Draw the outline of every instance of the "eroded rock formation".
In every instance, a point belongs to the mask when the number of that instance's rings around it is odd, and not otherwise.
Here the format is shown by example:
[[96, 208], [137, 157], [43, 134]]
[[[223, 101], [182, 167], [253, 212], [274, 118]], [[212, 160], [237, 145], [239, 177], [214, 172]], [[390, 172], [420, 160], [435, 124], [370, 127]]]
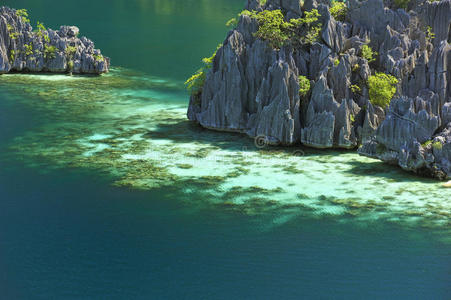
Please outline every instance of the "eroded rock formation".
[[61, 26], [59, 30], [55, 31], [51, 29], [39, 28], [35, 31], [26, 19], [19, 15], [15, 9], [11, 9], [7, 7], [0, 7], [0, 74], [12, 71], [17, 72], [54, 72], [61, 73], [65, 72], [99, 74], [108, 72], [109, 66], [109, 58], [102, 56], [100, 50], [94, 48], [94, 43], [85, 37], [78, 38], [79, 30], [76, 26]]
[[[188, 118], [207, 128], [243, 132], [252, 137], [264, 135], [271, 144], [295, 145], [300, 143], [317, 148], [358, 148], [360, 154], [378, 158], [390, 163], [398, 164], [404, 169], [440, 178], [451, 177], [451, 82], [450, 78], [451, 58], [451, 0], [434, 1], [422, 0], [411, 0], [406, 9], [397, 9], [391, 1], [375, 0], [350, 0], [346, 2], [347, 14], [343, 21], [336, 21], [329, 11], [330, 1], [306, 0], [301, 8], [298, 0], [269, 0], [262, 7], [257, 0], [249, 0], [246, 9], [258, 11], [280, 9], [287, 20], [301, 17], [310, 9], [318, 9], [322, 26], [318, 41], [307, 48], [290, 46], [274, 49], [265, 41], [256, 38], [254, 34], [259, 28], [257, 21], [247, 15], [241, 15], [236, 28], [230, 31], [222, 46], [217, 52], [200, 93], [191, 95]], [[382, 108], [371, 103], [366, 82], [377, 71], [395, 76], [398, 80], [397, 92], [392, 100], [389, 108]], [[299, 96], [299, 74], [311, 80], [312, 88], [305, 100]], [[362, 47], [367, 44], [378, 53], [376, 61], [368, 61], [362, 54]]]

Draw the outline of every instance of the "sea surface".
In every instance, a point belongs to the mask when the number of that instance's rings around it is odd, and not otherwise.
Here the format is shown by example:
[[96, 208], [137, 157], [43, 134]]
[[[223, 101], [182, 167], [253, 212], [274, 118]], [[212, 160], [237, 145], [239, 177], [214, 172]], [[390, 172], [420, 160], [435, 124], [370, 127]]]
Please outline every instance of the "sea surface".
[[375, 160], [359, 156], [352, 151], [317, 150], [299, 147], [287, 148], [260, 148], [245, 135], [208, 131], [186, 120], [188, 97], [182, 82], [201, 66], [201, 58], [210, 55], [227, 34], [226, 21], [243, 9], [244, 0], [99, 0], [95, 1], [5, 0], [0, 5], [28, 9], [33, 23], [38, 20], [55, 30], [61, 25], [77, 25], [113, 63], [111, 73], [101, 76], [31, 75], [9, 74], [0, 76], [0, 299], [357, 299], [451, 299], [451, 190], [443, 188], [440, 182], [415, 176]]

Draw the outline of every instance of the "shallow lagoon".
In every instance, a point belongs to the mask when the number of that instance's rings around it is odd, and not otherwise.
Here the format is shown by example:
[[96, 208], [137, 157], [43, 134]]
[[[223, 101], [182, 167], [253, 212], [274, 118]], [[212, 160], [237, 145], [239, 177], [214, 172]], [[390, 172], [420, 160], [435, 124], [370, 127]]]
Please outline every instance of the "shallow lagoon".
[[7, 299], [92, 298], [204, 298], [213, 299], [250, 298], [327, 298], [332, 294], [339, 298], [450, 298], [449, 274], [451, 269], [450, 208], [451, 190], [443, 189], [438, 182], [414, 176], [399, 169], [348, 151], [321, 151], [304, 148], [256, 148], [253, 140], [243, 135], [209, 131], [187, 121], [185, 116], [188, 98], [183, 88], [183, 79], [196, 69], [201, 57], [208, 56], [228, 30], [222, 24], [244, 7], [242, 1], [82, 1], [55, 5], [55, 14], [49, 15], [46, 8], [52, 1], [13, 0], [4, 4], [30, 8], [33, 19], [40, 19], [53, 28], [62, 23], [78, 24], [84, 34], [94, 39], [105, 55], [113, 57], [114, 70], [101, 78], [58, 75], [0, 75], [0, 290]]
[[451, 206], [451, 190], [442, 188], [440, 182], [417, 177], [375, 160], [362, 157], [351, 151], [322, 151], [297, 147], [287, 148], [257, 148], [252, 139], [243, 135], [208, 131], [186, 120], [186, 94], [180, 89], [183, 83], [150, 76], [122, 68], [116, 68], [108, 75], [97, 77], [54, 75], [21, 75], [15, 74], [2, 76], [2, 85], [19, 98], [12, 99], [37, 111], [46, 122], [14, 138], [9, 144], [15, 155], [20, 155], [26, 164], [41, 170], [74, 167], [100, 170], [114, 177], [113, 184], [136, 189], [149, 189], [177, 185], [188, 195], [194, 188], [204, 192], [203, 202], [192, 205], [215, 205], [252, 214], [273, 210], [283, 211], [286, 219], [299, 214], [346, 216], [366, 222], [382, 219], [390, 221], [412, 223], [423, 226], [449, 226]]

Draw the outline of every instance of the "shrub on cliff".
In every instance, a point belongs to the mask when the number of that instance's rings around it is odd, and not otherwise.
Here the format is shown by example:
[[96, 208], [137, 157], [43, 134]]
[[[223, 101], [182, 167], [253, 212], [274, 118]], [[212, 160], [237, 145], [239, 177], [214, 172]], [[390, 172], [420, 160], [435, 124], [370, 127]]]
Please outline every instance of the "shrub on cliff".
[[34, 31], [36, 34], [36, 36], [44, 38], [45, 42], [49, 43], [50, 41], [50, 39], [47, 33], [47, 29], [45, 28], [44, 24], [38, 21], [37, 22], [37, 27], [35, 31]]
[[205, 65], [189, 78], [187, 79], [185, 83], [184, 83], [188, 91], [192, 94], [195, 94], [200, 93], [205, 82], [206, 76], [206, 71], [211, 68], [212, 64], [217, 52], [222, 45], [223, 44], [219, 44], [216, 49], [214, 53], [210, 57], [201, 59], [204, 64]]
[[290, 33], [289, 29], [294, 25], [289, 22], [285, 22], [283, 14], [280, 10], [265, 10], [261, 12], [255, 12], [243, 11], [243, 14], [248, 14], [251, 18], [255, 18], [259, 24], [259, 28], [255, 35], [255, 36], [263, 40], [268, 41], [272, 48], [281, 48], [284, 44], [290, 37]]
[[299, 81], [299, 92], [300, 96], [306, 96], [308, 92], [309, 92], [311, 87], [309, 79], [305, 76], [302, 76], [302, 75], [298, 77]]
[[33, 54], [33, 47], [32, 43], [28, 43], [30, 44], [24, 44], [24, 52], [26, 56], [29, 56]]
[[44, 46], [44, 58], [47, 59], [54, 59], [56, 56], [56, 48], [57, 47], [46, 44]]
[[391, 100], [396, 92], [396, 87], [398, 80], [393, 76], [388, 74], [382, 73], [377, 73], [374, 75], [369, 77], [368, 79], [369, 93], [369, 97], [372, 104], [384, 108], [389, 105]]
[[16, 15], [21, 18], [24, 23], [30, 23], [30, 19], [28, 19], [28, 11], [25, 9], [20, 9], [16, 10]]
[[345, 3], [340, 1], [334, 1], [336, 0], [332, 1], [332, 2], [329, 10], [331, 14], [336, 20], [340, 21], [344, 21], [346, 17], [347, 11], [347, 7]]
[[362, 54], [363, 59], [364, 58], [370, 63], [376, 60], [375, 56], [378, 54], [377, 52], [373, 51], [371, 47], [367, 45], [363, 45], [361, 50]]
[[319, 15], [318, 10], [314, 9], [311, 11], [305, 12], [303, 18], [293, 19], [287, 22], [284, 18], [282, 11], [278, 9], [279, 10], [264, 10], [260, 12], [246, 10], [241, 13], [257, 20], [259, 24], [259, 28], [254, 35], [258, 38], [267, 41], [272, 48], [279, 49], [283, 46], [290, 40], [300, 40], [305, 44], [311, 44], [317, 40], [321, 26], [320, 24], [313, 25], [318, 21]]

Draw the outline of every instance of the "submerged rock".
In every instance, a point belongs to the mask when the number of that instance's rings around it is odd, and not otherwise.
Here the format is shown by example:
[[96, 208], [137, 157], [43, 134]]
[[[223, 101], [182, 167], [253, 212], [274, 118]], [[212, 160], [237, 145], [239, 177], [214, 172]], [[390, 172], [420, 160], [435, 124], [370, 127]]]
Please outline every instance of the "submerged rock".
[[[298, 0], [268, 1], [262, 6], [258, 0], [248, 0], [247, 9], [257, 11], [280, 9], [287, 20], [304, 16], [310, 9], [319, 9], [321, 28], [316, 42], [310, 44], [291, 42], [275, 49], [268, 41], [257, 38], [255, 34], [259, 28], [257, 20], [245, 14], [240, 16], [237, 26], [230, 32], [213, 59], [211, 68], [206, 71], [204, 84], [201, 89], [192, 95], [188, 111], [188, 118], [207, 128], [218, 130], [243, 132], [252, 137], [265, 136], [270, 143], [289, 145], [301, 144], [318, 148], [358, 148], [360, 154], [380, 159], [398, 165], [407, 170], [439, 178], [451, 177], [450, 129], [451, 125], [451, 82], [450, 78], [451, 58], [451, 0], [432, 1], [422, 0], [412, 1], [406, 9], [396, 8], [392, 1], [374, 0], [350, 0], [346, 2], [347, 13], [338, 20], [329, 12], [330, 1], [306, 0], [301, 8]], [[398, 81], [396, 93], [388, 109], [374, 105], [369, 96], [368, 78], [377, 72], [382, 72], [396, 77]], [[300, 96], [298, 78], [301, 74], [309, 79], [312, 87], [308, 95]], [[371, 47], [376, 53], [374, 60], [364, 54], [364, 45]]]
[[78, 38], [79, 30], [76, 26], [63, 26], [57, 31], [40, 26], [34, 31], [27, 18], [22, 16], [17, 10], [6, 7], [0, 7], [0, 74], [11, 72], [53, 72], [60, 73], [67, 72], [97, 74], [106, 73], [109, 69], [110, 61], [108, 57], [104, 57], [98, 49], [95, 49], [93, 42], [85, 37]]

